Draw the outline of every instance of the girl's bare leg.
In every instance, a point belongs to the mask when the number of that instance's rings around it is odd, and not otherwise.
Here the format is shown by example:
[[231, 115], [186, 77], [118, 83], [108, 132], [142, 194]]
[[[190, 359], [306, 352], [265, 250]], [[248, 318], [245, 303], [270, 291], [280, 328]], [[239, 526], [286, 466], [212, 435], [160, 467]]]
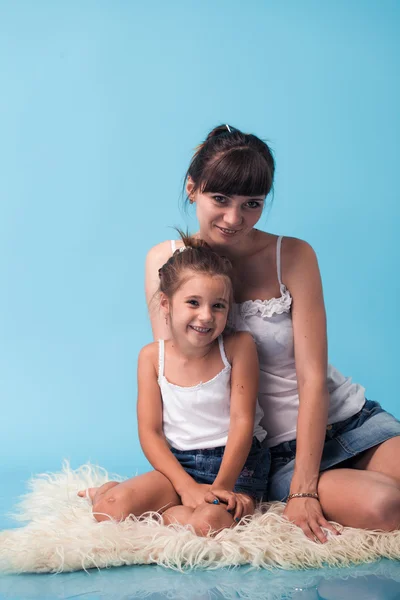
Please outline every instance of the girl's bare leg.
[[[139, 516], [148, 511], [163, 513], [167, 508], [180, 504], [180, 499], [170, 481], [163, 475], [157, 471], [152, 471], [122, 482], [108, 482], [98, 488], [89, 488], [89, 494], [93, 504], [92, 508], [93, 514], [97, 521], [101, 521], [109, 519], [124, 520], [130, 515]], [[79, 495], [85, 496], [85, 492], [79, 492]]]
[[[234, 518], [227, 510], [225, 504], [213, 505], [215, 504], [204, 503], [193, 509], [181, 505], [170, 508], [164, 512], [163, 517], [164, 524], [178, 523], [182, 525], [191, 525], [198, 536], [206, 536], [210, 533], [214, 534], [222, 529], [231, 527], [234, 523]], [[253, 503], [253, 513], [254, 511], [254, 501]]]

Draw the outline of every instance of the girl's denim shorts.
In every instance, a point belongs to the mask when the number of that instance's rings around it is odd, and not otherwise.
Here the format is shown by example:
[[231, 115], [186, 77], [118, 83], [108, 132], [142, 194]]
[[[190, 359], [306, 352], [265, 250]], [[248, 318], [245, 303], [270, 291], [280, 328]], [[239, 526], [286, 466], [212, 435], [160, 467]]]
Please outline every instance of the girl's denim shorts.
[[[263, 448], [258, 439], [254, 437], [248, 457], [244, 466], [235, 484], [234, 491], [244, 493], [261, 502], [266, 493], [267, 483], [270, 466], [270, 454], [269, 449]], [[179, 450], [171, 447], [171, 450], [181, 465], [185, 470], [197, 483], [204, 484], [212, 484], [218, 475], [225, 448], [225, 446], [207, 449]]]
[[[341, 466], [343, 462], [353, 458], [364, 451], [393, 437], [400, 435], [400, 422], [393, 416], [382, 408], [378, 402], [366, 400], [365, 404], [359, 412], [343, 421], [327, 426], [326, 435], [320, 469], [322, 471]], [[271, 467], [269, 477], [267, 494], [264, 500], [272, 501], [277, 500], [286, 501], [289, 491], [294, 469], [296, 446], [296, 439], [282, 443], [270, 448], [271, 456]]]

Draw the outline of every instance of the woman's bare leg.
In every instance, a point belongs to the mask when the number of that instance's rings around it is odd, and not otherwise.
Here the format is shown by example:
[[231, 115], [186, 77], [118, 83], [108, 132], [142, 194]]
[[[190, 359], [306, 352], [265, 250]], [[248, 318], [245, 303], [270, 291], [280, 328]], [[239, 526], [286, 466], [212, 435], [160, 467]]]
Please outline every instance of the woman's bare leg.
[[322, 508], [326, 518], [339, 523], [344, 526], [391, 531], [400, 527], [400, 487], [397, 481], [391, 477], [375, 471], [339, 468], [321, 472], [318, 488]]
[[397, 436], [386, 441], [364, 452], [353, 460], [351, 465], [353, 468], [378, 472], [382, 473], [395, 479], [400, 487], [400, 463], [399, 459], [400, 453], [400, 436]]
[[[116, 482], [108, 482], [98, 488], [90, 488], [89, 493], [93, 504], [92, 508], [93, 514], [97, 521], [101, 521], [109, 519], [124, 520], [130, 515], [139, 516], [146, 512], [152, 511], [161, 513], [170, 507], [180, 504], [180, 499], [170, 481], [158, 471], [152, 471], [120, 483]], [[78, 493], [85, 496], [85, 491]]]

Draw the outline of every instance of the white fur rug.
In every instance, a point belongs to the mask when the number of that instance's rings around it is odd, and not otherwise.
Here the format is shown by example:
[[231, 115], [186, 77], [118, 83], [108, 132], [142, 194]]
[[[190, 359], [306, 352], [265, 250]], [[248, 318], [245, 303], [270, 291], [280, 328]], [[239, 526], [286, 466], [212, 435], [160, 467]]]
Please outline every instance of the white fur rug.
[[249, 564], [255, 567], [293, 569], [327, 566], [336, 567], [375, 561], [381, 557], [400, 559], [400, 531], [390, 533], [344, 528], [341, 536], [330, 536], [326, 544], [317, 544], [306, 539], [302, 531], [280, 516], [285, 505], [280, 503], [266, 504], [252, 517], [232, 529], [223, 530], [214, 537], [202, 538], [195, 536], [190, 529], [175, 525], [163, 526], [159, 518], [149, 515], [139, 518], [132, 518], [120, 523], [111, 521], [97, 523], [92, 515], [89, 501], [76, 497], [77, 490], [100, 485], [110, 479], [122, 479], [115, 476], [110, 477], [104, 469], [86, 464], [75, 471], [66, 462], [61, 473], [38, 475], [29, 482], [30, 491], [21, 499], [14, 516], [18, 521], [28, 523], [18, 528], [0, 532], [0, 571], [18, 573], [27, 572], [52, 573], [126, 565], [154, 563], [178, 570], [197, 567], [213, 569], [235, 565]]

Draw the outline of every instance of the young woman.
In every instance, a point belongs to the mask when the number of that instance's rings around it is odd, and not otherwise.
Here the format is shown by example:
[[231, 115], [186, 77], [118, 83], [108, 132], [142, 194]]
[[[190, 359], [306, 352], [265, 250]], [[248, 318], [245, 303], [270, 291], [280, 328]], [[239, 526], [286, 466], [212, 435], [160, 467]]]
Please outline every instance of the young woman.
[[[278, 236], [257, 230], [255, 226], [262, 213], [264, 202], [273, 185], [274, 161], [268, 146], [257, 137], [225, 125], [215, 128], [197, 149], [186, 175], [186, 189], [190, 204], [195, 204], [199, 226], [198, 236], [205, 240], [213, 249], [232, 261], [235, 277], [235, 300], [231, 320], [236, 330], [250, 332], [256, 341], [260, 366], [259, 400], [265, 415], [263, 424], [267, 430], [265, 446], [270, 448], [272, 459], [267, 499], [287, 501], [285, 516], [301, 527], [309, 539], [327, 541], [321, 526], [330, 529], [327, 519], [349, 526], [375, 529], [392, 530], [400, 525], [400, 423], [377, 403], [366, 400], [363, 387], [352, 382], [327, 363], [326, 321], [321, 282], [316, 256], [310, 245], [299, 239]], [[157, 271], [175, 249], [175, 242], [166, 241], [152, 248], [148, 255], [146, 269], [146, 289], [154, 336], [166, 338], [172, 334], [161, 318], [151, 299], [158, 284]]]
[[200, 240], [183, 237], [182, 246], [158, 270], [159, 284], [157, 298], [158, 308], [169, 328], [169, 338], [145, 346], [140, 353], [138, 365], [138, 422], [141, 447], [155, 471], [121, 483], [113, 482], [78, 493], [92, 500], [94, 516], [100, 521], [109, 518], [125, 519], [130, 513], [138, 516], [148, 511], [160, 511], [165, 523], [190, 524], [199, 535], [229, 527], [246, 515], [254, 513], [255, 502], [264, 496], [270, 463], [268, 450], [260, 446], [266, 434], [259, 423], [263, 415], [256, 401], [259, 371], [256, 348], [252, 338], [248, 333], [224, 334], [232, 298], [231, 265]]

